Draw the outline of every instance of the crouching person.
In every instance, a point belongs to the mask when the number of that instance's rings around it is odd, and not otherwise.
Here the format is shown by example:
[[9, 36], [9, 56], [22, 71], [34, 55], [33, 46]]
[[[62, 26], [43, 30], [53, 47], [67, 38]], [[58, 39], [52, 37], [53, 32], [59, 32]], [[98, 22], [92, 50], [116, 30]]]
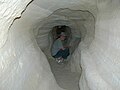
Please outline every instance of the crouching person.
[[53, 43], [52, 50], [52, 56], [57, 59], [58, 64], [59, 63], [65, 61], [63, 60], [68, 58], [66, 57], [68, 57], [70, 53], [69, 52], [69, 47], [64, 47], [62, 41], [64, 41], [66, 39], [66, 35], [62, 32], [60, 35], [60, 37], [54, 41], [56, 42]]

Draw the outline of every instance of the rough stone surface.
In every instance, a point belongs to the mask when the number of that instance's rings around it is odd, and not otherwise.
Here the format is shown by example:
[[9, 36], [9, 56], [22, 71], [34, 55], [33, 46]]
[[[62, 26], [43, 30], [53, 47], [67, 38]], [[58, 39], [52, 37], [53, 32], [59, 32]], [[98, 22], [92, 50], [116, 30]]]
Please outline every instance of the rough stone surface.
[[15, 18], [18, 17], [20, 17], [22, 12], [25, 8], [27, 5], [31, 0], [27, 0], [23, 2], [24, 1], [12, 0], [0, 0], [0, 21], [1, 25], [0, 30], [0, 48], [2, 48], [2, 47], [5, 43], [7, 39], [8, 34], [9, 30], [8, 32], [10, 26]]
[[[57, 84], [51, 71], [45, 55], [43, 53], [38, 47], [37, 43], [33, 34], [33, 30], [39, 27], [40, 21], [42, 21], [56, 10], [60, 8], [68, 8], [76, 10], [88, 10], [94, 15], [96, 19], [95, 28], [95, 37], [91, 44], [86, 48], [82, 49], [86, 44], [84, 41], [80, 43], [78, 48], [75, 52], [78, 54], [75, 54], [79, 61], [81, 65], [82, 69], [82, 74], [80, 78], [80, 82], [79, 84], [81, 90], [120, 90], [120, 79], [119, 81], [120, 73], [120, 59], [120, 34], [119, 30], [120, 26], [120, 9], [119, 4], [120, 4], [119, 0], [68, 0], [63, 1], [59, 0], [35, 0], [29, 5], [27, 9], [23, 14], [21, 20], [16, 20], [12, 26], [9, 32], [9, 27], [12, 23], [15, 18], [21, 15], [21, 12], [25, 9], [26, 5], [31, 1], [29, 0], [24, 1], [20, 0], [0, 0], [0, 18], [1, 16], [0, 23], [1, 24], [0, 31], [0, 72], [0, 90], [62, 90]], [[86, 35], [85, 42], [90, 40]], [[38, 30], [34, 31], [37, 36]], [[86, 25], [90, 26], [88, 22]], [[82, 54], [79, 56], [78, 52]], [[77, 71], [80, 70], [78, 66]], [[45, 39], [45, 43], [48, 41]], [[78, 63], [74, 65], [78, 65]]]

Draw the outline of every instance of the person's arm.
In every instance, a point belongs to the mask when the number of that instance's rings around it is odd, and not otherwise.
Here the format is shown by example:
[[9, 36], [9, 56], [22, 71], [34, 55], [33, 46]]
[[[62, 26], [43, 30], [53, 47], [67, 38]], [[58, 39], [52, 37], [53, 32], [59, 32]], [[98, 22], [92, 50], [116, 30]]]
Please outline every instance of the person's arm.
[[59, 49], [65, 50], [65, 48], [63, 47]]
[[64, 48], [70, 48], [72, 46], [64, 46]]

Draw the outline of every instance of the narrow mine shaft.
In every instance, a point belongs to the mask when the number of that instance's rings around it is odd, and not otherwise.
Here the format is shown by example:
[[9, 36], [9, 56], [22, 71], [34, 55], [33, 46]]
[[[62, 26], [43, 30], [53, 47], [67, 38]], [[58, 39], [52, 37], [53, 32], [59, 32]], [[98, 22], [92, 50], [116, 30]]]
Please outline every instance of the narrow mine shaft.
[[[119, 47], [120, 35], [119, 31], [120, 25], [119, 26], [120, 20], [120, 13], [119, 4], [120, 4], [119, 0], [88, 0], [90, 1], [84, 0], [72, 0], [68, 1], [52, 0], [27, 0], [23, 1], [17, 0], [8, 0], [6, 1], [0, 0], [0, 17], [1, 17], [0, 21], [1, 25], [0, 29], [0, 72], [0, 90], [120, 90], [120, 82], [119, 78], [120, 74], [119, 75], [120, 69], [119, 71], [120, 63], [119, 65], [120, 52]], [[61, 64], [57, 63], [55, 58], [52, 55], [52, 46], [56, 39], [61, 33], [62, 32], [66, 33], [66, 38], [64, 44], [70, 46], [70, 54], [66, 60]]]

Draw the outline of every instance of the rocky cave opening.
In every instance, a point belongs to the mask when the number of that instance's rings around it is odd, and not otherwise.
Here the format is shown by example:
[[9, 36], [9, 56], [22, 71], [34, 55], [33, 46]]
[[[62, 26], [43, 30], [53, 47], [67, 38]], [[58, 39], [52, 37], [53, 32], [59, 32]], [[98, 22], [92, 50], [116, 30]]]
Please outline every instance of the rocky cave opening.
[[[94, 38], [95, 30], [95, 17], [89, 11], [79, 10], [73, 10], [66, 8], [63, 8], [56, 10], [50, 15], [42, 20], [39, 21], [37, 25], [39, 26], [35, 27], [33, 31], [34, 31], [37, 43], [40, 48], [44, 53], [47, 57], [48, 61], [50, 64], [52, 72], [53, 72], [56, 79], [62, 88], [64, 87], [65, 89], [74, 90], [72, 89], [79, 90], [79, 79], [81, 71], [80, 59], [81, 57], [81, 49], [88, 48]], [[67, 70], [64, 70], [66, 65], [66, 64], [62, 66], [53, 65], [56, 63], [52, 62], [56, 60], [51, 56], [51, 47], [53, 43], [58, 32], [58, 34], [63, 31], [68, 35], [69, 39], [67, 43], [67, 44], [71, 46], [70, 51], [71, 55], [70, 53], [69, 59], [67, 65]], [[63, 72], [59, 69], [55, 69], [58, 68], [62, 68]], [[67, 84], [67, 83], [65, 83], [63, 82], [68, 82], [68, 87]], [[62, 74], [64, 76], [62, 77], [60, 77]], [[57, 33], [56, 30], [56, 29], [58, 29]], [[66, 79], [65, 76], [66, 76], [67, 76]], [[68, 76], [70, 78], [67, 78]], [[72, 76], [71, 73], [73, 74]], [[73, 76], [75, 77], [70, 77]], [[59, 80], [61, 79], [62, 81]], [[84, 42], [84, 46], [83, 44]], [[75, 72], [73, 73], [71, 72]], [[58, 78], [59, 76], [60, 78]], [[67, 72], [69, 73], [66, 73]], [[60, 82], [62, 83], [59, 83]]]
[[[26, 1], [20, 0], [2, 0], [0, 3], [1, 8], [0, 13], [1, 18], [0, 20], [1, 24], [0, 31], [0, 71], [1, 69], [0, 75], [1, 79], [0, 80], [0, 90], [68, 90], [101, 90], [120, 90], [119, 70], [120, 64], [119, 65], [120, 52], [119, 47], [120, 35], [119, 31], [120, 25], [119, 26], [120, 18], [119, 0], [75, 0], [65, 1], [53, 0], [47, 1], [49, 0], [24, 0]], [[58, 27], [63, 25], [67, 26], [71, 29], [70, 43], [73, 44], [74, 42], [78, 42], [74, 45], [73, 51], [69, 59], [70, 59], [69, 63], [64, 65], [57, 65], [51, 56], [50, 52], [51, 46], [53, 42], [53, 36], [51, 33], [54, 27], [58, 26]], [[20, 17], [19, 20], [15, 18]]]

